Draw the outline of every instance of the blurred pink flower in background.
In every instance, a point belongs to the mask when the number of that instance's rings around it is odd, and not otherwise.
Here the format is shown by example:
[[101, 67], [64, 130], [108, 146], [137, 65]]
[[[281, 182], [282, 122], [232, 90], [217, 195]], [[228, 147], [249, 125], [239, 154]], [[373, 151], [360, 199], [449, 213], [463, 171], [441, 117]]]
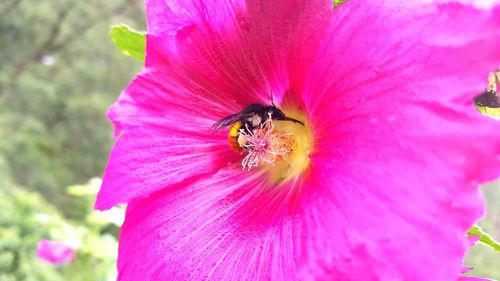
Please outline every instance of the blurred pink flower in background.
[[37, 249], [36, 254], [38, 258], [44, 261], [55, 265], [59, 265], [64, 263], [68, 263], [74, 260], [75, 256], [75, 250], [70, 246], [66, 243], [61, 241], [54, 241], [43, 239], [39, 241]]
[[[484, 90], [487, 74], [500, 64], [500, 9], [480, 10], [456, 3], [438, 5], [421, 1], [350, 1], [333, 10], [330, 1], [311, 0], [307, 1], [173, 1], [151, 0], [146, 2], [148, 24], [145, 68], [130, 84], [110, 110], [109, 117], [115, 125], [117, 140], [110, 157], [96, 205], [97, 209], [104, 210], [121, 203], [128, 203], [126, 219], [121, 231], [118, 266], [120, 280], [457, 280], [461, 274], [463, 257], [468, 245], [466, 232], [483, 213], [483, 204], [477, 185], [500, 176], [500, 124], [476, 113], [470, 98]], [[232, 150], [225, 130], [214, 131], [210, 128], [215, 121], [239, 111], [253, 103], [270, 104], [271, 90], [276, 105], [287, 114], [305, 122], [305, 126], [292, 132], [294, 143], [306, 144], [276, 166], [261, 166], [248, 171], [241, 168], [242, 155]]]

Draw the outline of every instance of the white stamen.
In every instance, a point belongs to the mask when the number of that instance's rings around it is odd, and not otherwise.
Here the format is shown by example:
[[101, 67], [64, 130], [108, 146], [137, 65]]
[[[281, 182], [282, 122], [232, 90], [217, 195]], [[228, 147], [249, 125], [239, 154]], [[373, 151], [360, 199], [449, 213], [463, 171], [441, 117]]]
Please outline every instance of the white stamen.
[[250, 130], [246, 125], [246, 130], [241, 129], [239, 134], [245, 138], [245, 145], [241, 146], [249, 153], [244, 158], [242, 162], [242, 168], [250, 170], [252, 167], [256, 167], [260, 164], [268, 164], [275, 165], [276, 161], [281, 159], [285, 159], [292, 149], [292, 141], [289, 134], [287, 134], [275, 129], [271, 116], [269, 112], [269, 118], [264, 123], [260, 124], [258, 129]]

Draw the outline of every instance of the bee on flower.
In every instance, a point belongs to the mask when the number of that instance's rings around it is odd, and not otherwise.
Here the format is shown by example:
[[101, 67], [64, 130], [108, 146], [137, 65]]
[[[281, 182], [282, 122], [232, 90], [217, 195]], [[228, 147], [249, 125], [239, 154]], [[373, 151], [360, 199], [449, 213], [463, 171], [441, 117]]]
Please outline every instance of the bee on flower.
[[476, 113], [470, 101], [484, 86], [485, 75], [500, 65], [499, 7], [481, 10], [464, 4], [433, 1], [348, 1], [334, 8], [331, 1], [309, 0], [241, 1], [237, 0], [200, 1], [147, 0], [146, 4], [147, 26], [145, 64], [143, 70], [133, 79], [110, 109], [108, 116], [115, 126], [116, 142], [111, 152], [95, 207], [102, 211], [122, 203], [129, 204], [119, 240], [118, 281], [156, 280], [270, 280], [274, 281], [315, 280], [369, 281], [374, 280], [451, 281], [461, 279], [463, 258], [468, 246], [467, 231], [483, 213], [484, 208], [478, 185], [500, 176], [500, 144], [499, 123]]

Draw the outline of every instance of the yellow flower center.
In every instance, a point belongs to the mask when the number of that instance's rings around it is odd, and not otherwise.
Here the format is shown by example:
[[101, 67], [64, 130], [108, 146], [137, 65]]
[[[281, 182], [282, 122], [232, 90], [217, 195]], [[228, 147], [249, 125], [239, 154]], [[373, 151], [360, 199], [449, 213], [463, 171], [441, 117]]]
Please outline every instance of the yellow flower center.
[[273, 166], [269, 168], [272, 182], [283, 182], [299, 176], [306, 171], [309, 166], [310, 158], [313, 148], [313, 140], [312, 133], [310, 129], [310, 125], [305, 114], [298, 110], [284, 108], [283, 112], [288, 116], [303, 122], [304, 125], [288, 121], [278, 121], [274, 120], [275, 126], [278, 130], [282, 131], [289, 135], [293, 141], [293, 145], [291, 150], [287, 157], [278, 162]]
[[274, 183], [282, 182], [296, 177], [302, 174], [309, 166], [309, 156], [312, 150], [313, 140], [308, 121], [304, 113], [297, 110], [282, 110], [287, 116], [303, 122], [304, 124], [288, 121], [274, 120], [270, 118], [251, 131], [242, 127], [239, 133], [238, 142], [239, 146], [247, 153], [242, 162], [242, 167], [249, 170], [253, 167], [261, 166], [270, 172], [270, 180]]

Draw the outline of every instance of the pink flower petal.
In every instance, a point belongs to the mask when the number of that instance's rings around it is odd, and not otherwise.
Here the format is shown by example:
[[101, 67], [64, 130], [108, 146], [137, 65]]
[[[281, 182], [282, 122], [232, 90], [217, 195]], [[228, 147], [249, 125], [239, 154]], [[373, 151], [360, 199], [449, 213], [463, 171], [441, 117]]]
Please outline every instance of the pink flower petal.
[[74, 260], [75, 256], [75, 250], [62, 241], [52, 241], [45, 239], [39, 241], [36, 254], [38, 258], [44, 261], [52, 264], [57, 265], [70, 262]]
[[[206, 119], [211, 109], [207, 106], [192, 106], [192, 101], [179, 101], [169, 98], [167, 90], [160, 83], [160, 77], [150, 73], [139, 75], [109, 112], [115, 123], [122, 130], [110, 156], [103, 180], [103, 184], [96, 201], [95, 207], [101, 210], [108, 209], [117, 204], [126, 203], [135, 198], [148, 196], [152, 192], [165, 188], [185, 180], [193, 181], [202, 176], [209, 176], [221, 168], [234, 162], [239, 155], [230, 149], [227, 143], [227, 135], [223, 132], [215, 131], [210, 128], [213, 121]], [[170, 107], [176, 110], [166, 111]]]
[[[133, 127], [144, 126], [144, 123], [149, 124], [153, 124], [157, 123], [164, 126], [166, 122], [171, 122], [174, 127], [190, 131], [194, 129], [189, 126], [194, 126], [201, 127], [205, 129], [210, 127], [214, 122], [214, 115], [220, 115], [227, 114], [228, 110], [227, 98], [221, 97], [196, 84], [188, 78], [178, 78], [182, 81], [176, 81], [175, 70], [166, 73], [152, 69], [144, 71], [140, 74], [132, 81], [121, 95], [117, 102], [112, 105], [108, 113], [108, 117], [114, 124], [116, 129], [115, 136], [119, 135], [125, 127]], [[234, 110], [239, 108], [232, 103]], [[202, 91], [207, 96], [199, 95]]]
[[[443, 103], [447, 106], [461, 106], [469, 108], [471, 98], [485, 89], [488, 72], [493, 70], [499, 65], [500, 55], [498, 51], [500, 22], [494, 19], [500, 17], [500, 8], [491, 13], [472, 9], [456, 4], [416, 7], [409, 9], [400, 9], [352, 1], [337, 10], [315, 62], [310, 71], [306, 83], [308, 87], [301, 93], [306, 102], [309, 115], [315, 116], [317, 127], [330, 126], [332, 114], [336, 115], [348, 113], [360, 114], [359, 110], [364, 110], [363, 105], [369, 103], [372, 117], [365, 121], [378, 121], [376, 115], [381, 108], [397, 109], [400, 105], [422, 100]], [[358, 16], [350, 17], [354, 13]]]
[[[303, 274], [311, 278], [318, 275], [325, 279], [355, 280], [453, 280], [458, 276], [463, 255], [467, 247], [465, 231], [482, 212], [482, 202], [475, 187], [461, 183], [460, 179], [443, 176], [451, 173], [451, 169], [437, 159], [419, 152], [410, 147], [401, 147], [392, 142], [387, 142], [383, 152], [377, 151], [377, 143], [372, 149], [366, 148], [342, 153], [336, 152], [329, 155], [316, 156], [312, 162], [319, 168], [312, 170], [311, 181], [304, 184], [303, 191], [304, 218], [301, 230], [308, 234], [302, 234], [301, 248], [307, 249], [308, 265]], [[314, 264], [318, 260], [322, 260], [320, 267]], [[427, 171], [432, 166], [433, 174]]]
[[469, 245], [472, 246], [478, 241], [480, 240], [480, 236], [468, 236]]
[[462, 274], [467, 272], [473, 269], [472, 267], [463, 265], [461, 269], [461, 272]]
[[253, 102], [261, 101], [270, 102], [270, 91], [274, 89], [275, 99], [279, 101], [290, 83], [296, 84], [296, 88], [300, 88], [319, 42], [332, 10], [331, 2], [322, 0], [306, 1], [297, 0], [291, 1], [280, 0], [276, 1], [200, 1], [193, 0], [165, 2], [160, 0], [151, 0], [146, 3], [148, 18], [148, 27], [146, 67], [161, 68], [172, 66], [177, 71], [183, 71], [183, 77], [188, 77], [210, 85], [212, 91], [243, 102], [243, 106]]
[[[404, 21], [385, 7], [351, 1], [342, 6], [313, 69], [306, 92], [305, 102], [315, 129], [316, 149], [312, 164], [317, 168], [310, 177], [317, 182], [309, 187], [317, 193], [306, 205], [315, 207], [305, 210], [310, 221], [302, 228], [317, 234], [302, 246], [308, 249], [312, 266], [315, 259], [327, 258], [323, 266], [309, 269], [310, 275], [324, 274], [324, 279], [357, 280], [369, 279], [448, 280], [456, 279], [467, 244], [465, 233], [482, 214], [483, 205], [476, 184], [499, 177], [500, 173], [500, 135], [496, 134], [500, 125], [476, 113], [471, 104], [472, 96], [484, 89], [486, 74], [500, 64], [500, 40], [492, 38], [491, 15], [457, 5], [438, 6], [434, 13], [421, 15], [414, 9], [410, 11], [420, 19], [413, 21], [401, 10]], [[464, 32], [477, 31], [473, 36], [462, 36], [453, 26], [462, 26], [462, 20], [469, 25]], [[445, 34], [455, 37], [446, 47]], [[452, 18], [456, 10], [462, 19]], [[304, 191], [304, 197], [310, 196]], [[347, 16], [355, 13], [356, 17]]]
[[191, 279], [224, 280], [266, 280], [272, 276], [273, 280], [293, 280], [294, 273], [292, 229], [295, 225], [290, 214], [294, 209], [298, 193], [294, 184], [265, 189], [267, 182], [261, 173], [252, 173], [244, 172], [239, 168], [221, 171], [210, 178], [203, 179], [194, 184], [187, 185], [181, 184], [174, 189], [157, 193], [145, 199], [133, 201], [128, 207], [126, 220], [121, 231], [118, 267], [120, 280], [187, 280]]

